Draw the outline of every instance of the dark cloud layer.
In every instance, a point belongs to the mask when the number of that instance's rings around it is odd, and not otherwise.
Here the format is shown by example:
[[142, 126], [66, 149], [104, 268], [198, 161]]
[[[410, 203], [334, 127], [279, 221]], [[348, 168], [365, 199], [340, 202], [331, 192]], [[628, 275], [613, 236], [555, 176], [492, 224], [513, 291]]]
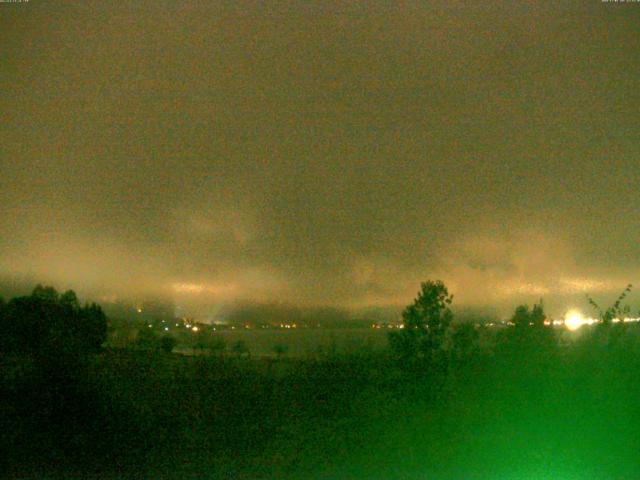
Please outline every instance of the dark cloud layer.
[[558, 311], [590, 292], [607, 297], [639, 278], [640, 88], [640, 5], [593, 2], [520, 3], [500, 2], [387, 3], [229, 2], [35, 2], [0, 5], [1, 100], [0, 272], [7, 278], [36, 278], [106, 296], [165, 294], [188, 306], [240, 301], [361, 308], [407, 303], [425, 278], [442, 277], [464, 305], [508, 305], [545, 296]]

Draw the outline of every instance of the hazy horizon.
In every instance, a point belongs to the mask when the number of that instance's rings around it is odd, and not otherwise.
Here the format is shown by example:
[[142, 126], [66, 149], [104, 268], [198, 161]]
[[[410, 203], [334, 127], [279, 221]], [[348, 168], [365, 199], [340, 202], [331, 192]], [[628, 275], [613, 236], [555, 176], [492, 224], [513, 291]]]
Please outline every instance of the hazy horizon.
[[159, 295], [195, 313], [239, 303], [327, 306], [348, 310], [400, 308], [413, 300], [422, 280], [443, 279], [461, 308], [493, 308], [504, 317], [519, 303], [543, 300], [552, 316], [577, 306], [587, 312], [585, 293], [608, 305], [630, 283], [637, 283], [640, 271], [640, 219], [635, 213], [640, 182], [638, 118], [640, 65], [635, 59], [640, 45], [638, 5], [580, 1], [550, 4], [487, 2], [475, 5], [452, 2], [427, 4], [291, 4], [160, 2], [140, 1], [115, 4], [89, 1], [77, 4], [31, 2], [4, 6], [0, 26], [2, 69], [0, 275], [7, 284], [46, 283], [96, 299], [133, 299]]

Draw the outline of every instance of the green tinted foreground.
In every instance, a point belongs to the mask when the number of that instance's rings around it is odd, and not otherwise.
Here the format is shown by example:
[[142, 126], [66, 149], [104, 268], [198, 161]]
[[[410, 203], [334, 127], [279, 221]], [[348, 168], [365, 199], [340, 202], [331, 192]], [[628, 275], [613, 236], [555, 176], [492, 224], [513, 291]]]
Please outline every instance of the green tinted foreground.
[[640, 469], [639, 357], [637, 340], [616, 347], [583, 343], [544, 351], [537, 348], [495, 349], [451, 365], [448, 372], [401, 371], [390, 357], [380, 353], [275, 361], [205, 357], [186, 358], [161, 352], [105, 352], [86, 364], [66, 364], [64, 359], [38, 366], [37, 360], [4, 359], [3, 382], [10, 394], [2, 402], [2, 431], [3, 469], [13, 477], [157, 478], [424, 479], [635, 479]]

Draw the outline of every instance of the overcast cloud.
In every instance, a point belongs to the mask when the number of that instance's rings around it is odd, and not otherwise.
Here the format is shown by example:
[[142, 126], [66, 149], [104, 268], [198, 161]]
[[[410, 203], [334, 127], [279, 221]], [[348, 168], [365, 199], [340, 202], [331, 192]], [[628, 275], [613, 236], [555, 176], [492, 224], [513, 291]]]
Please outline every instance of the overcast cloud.
[[425, 278], [442, 278], [451, 288], [459, 305], [512, 309], [519, 302], [545, 298], [554, 312], [583, 303], [585, 292], [613, 300], [626, 284], [640, 280], [640, 63], [640, 6], [593, 1], [540, 3], [514, 2], [352, 2], [42, 2], [0, 5], [0, 210], [0, 272], [5, 279], [35, 279], [103, 298], [161, 294], [190, 306], [244, 301], [355, 309], [407, 304]]

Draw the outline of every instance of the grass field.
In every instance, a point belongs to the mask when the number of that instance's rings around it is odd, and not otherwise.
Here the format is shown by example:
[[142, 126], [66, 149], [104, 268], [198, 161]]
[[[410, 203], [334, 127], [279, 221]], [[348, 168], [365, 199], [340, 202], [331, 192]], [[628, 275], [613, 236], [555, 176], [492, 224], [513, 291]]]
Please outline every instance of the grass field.
[[451, 364], [447, 372], [404, 371], [387, 352], [371, 349], [281, 360], [248, 358], [190, 357], [159, 352], [111, 350], [85, 360], [8, 357], [2, 359], [2, 383], [6, 394], [1, 402], [3, 467], [9, 478], [72, 478], [387, 479], [632, 479], [640, 472], [640, 343], [630, 334], [616, 345], [602, 345], [585, 340], [554, 349], [493, 348]]

